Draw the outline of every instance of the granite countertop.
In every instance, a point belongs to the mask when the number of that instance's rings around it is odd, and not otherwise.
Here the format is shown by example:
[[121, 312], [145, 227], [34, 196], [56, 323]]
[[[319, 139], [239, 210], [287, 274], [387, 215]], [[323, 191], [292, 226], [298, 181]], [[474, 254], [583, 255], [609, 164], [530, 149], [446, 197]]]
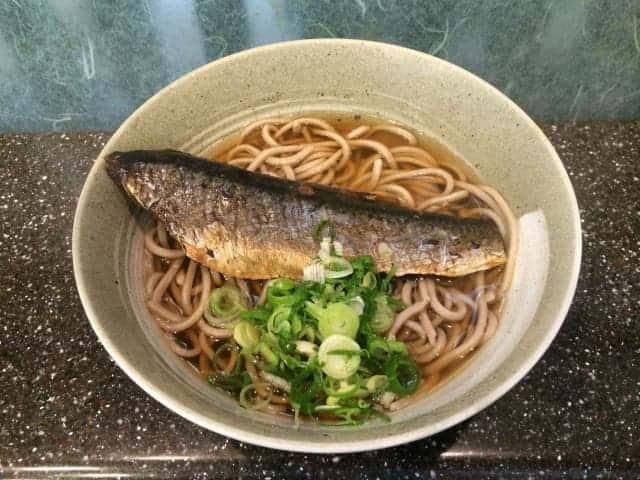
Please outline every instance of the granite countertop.
[[86, 173], [110, 134], [99, 133], [0, 135], [0, 296], [0, 477], [15, 478], [147, 476], [151, 477], [391, 479], [436, 478], [638, 478], [640, 474], [640, 210], [640, 122], [552, 126], [544, 127], [565, 163], [575, 187], [581, 209], [584, 232], [583, 264], [575, 300], [565, 323], [554, 343], [529, 375], [500, 400], [467, 421], [436, 436], [396, 448], [359, 454], [322, 456], [281, 452], [239, 443], [193, 425], [152, 400], [114, 364], [99, 343], [84, 314], [74, 284], [71, 256], [71, 233], [74, 210]]

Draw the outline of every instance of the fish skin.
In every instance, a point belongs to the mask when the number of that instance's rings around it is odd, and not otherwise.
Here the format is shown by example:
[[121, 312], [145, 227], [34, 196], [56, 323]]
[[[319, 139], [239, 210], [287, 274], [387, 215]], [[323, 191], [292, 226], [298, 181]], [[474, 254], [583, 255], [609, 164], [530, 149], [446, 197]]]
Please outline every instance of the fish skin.
[[185, 249], [187, 256], [220, 273], [248, 279], [264, 279], [280, 277], [301, 278], [303, 267], [310, 263], [319, 248], [312, 236], [313, 229], [324, 219], [330, 220], [347, 257], [364, 254], [373, 255], [379, 270], [386, 271], [395, 264], [398, 275], [425, 274], [456, 277], [502, 265], [506, 260], [503, 241], [494, 223], [484, 219], [462, 219], [447, 215], [419, 212], [378, 200], [369, 195], [312, 184], [300, 183], [248, 171], [218, 162], [205, 160], [174, 150], [113, 152], [106, 157], [106, 170], [115, 183], [140, 206], [150, 212]]

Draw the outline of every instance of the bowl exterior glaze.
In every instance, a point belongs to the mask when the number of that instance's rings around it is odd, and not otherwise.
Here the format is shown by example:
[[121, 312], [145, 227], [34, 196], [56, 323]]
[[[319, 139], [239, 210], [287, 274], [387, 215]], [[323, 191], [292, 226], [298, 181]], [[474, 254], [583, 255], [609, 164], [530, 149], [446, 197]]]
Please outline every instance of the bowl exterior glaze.
[[[391, 446], [428, 436], [465, 420], [503, 395], [531, 369], [555, 337], [569, 308], [577, 282], [581, 251], [581, 235], [578, 208], [570, 181], [554, 149], [536, 124], [509, 99], [485, 82], [458, 67], [425, 54], [396, 46], [365, 41], [332, 39], [289, 42], [252, 49], [222, 59], [191, 72], [156, 94], [129, 117], [113, 136], [91, 170], [78, 203], [73, 230], [73, 256], [76, 281], [87, 316], [102, 343], [121, 368], [150, 395], [175, 412], [208, 429], [242, 441], [283, 450], [328, 453], [352, 452]], [[392, 422], [340, 428], [305, 423], [295, 430], [291, 421], [245, 411], [226, 395], [208, 387], [169, 351], [165, 341], [144, 308], [141, 286], [141, 230], [146, 218], [135, 213], [104, 171], [104, 155], [110, 151], [145, 148], [175, 148], [203, 154], [219, 139], [254, 119], [274, 115], [294, 115], [316, 111], [344, 112], [379, 117], [409, 125], [426, 138], [436, 154], [451, 154], [465, 161], [483, 179], [500, 190], [517, 215], [521, 231], [516, 274], [497, 333], [464, 368], [426, 399], [393, 415]]]

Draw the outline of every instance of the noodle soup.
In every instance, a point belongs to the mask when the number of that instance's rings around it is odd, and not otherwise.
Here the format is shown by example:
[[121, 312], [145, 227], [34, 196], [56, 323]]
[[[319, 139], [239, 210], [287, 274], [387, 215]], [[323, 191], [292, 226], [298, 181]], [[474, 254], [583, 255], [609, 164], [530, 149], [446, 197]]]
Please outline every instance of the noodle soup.
[[[363, 118], [357, 115], [266, 119], [254, 122], [239, 133], [219, 143], [210, 155], [211, 159], [251, 171], [295, 181], [319, 184], [369, 194], [377, 199], [420, 211], [441, 213], [464, 218], [484, 217], [494, 222], [504, 241], [508, 259], [504, 266], [458, 278], [423, 277], [411, 276], [394, 278], [388, 290], [398, 304], [388, 328], [378, 333], [389, 342], [401, 342], [420, 375], [415, 387], [405, 395], [400, 395], [383, 386], [369, 395], [353, 393], [362, 411], [394, 411], [408, 406], [443, 383], [492, 337], [498, 326], [501, 301], [510, 284], [513, 270], [517, 232], [512, 212], [496, 190], [475, 180], [464, 168], [442, 152], [435, 153], [408, 128]], [[244, 406], [275, 414], [299, 414], [298, 403], [291, 400], [291, 379], [281, 377], [265, 366], [265, 354], [247, 355], [234, 332], [240, 319], [238, 315], [223, 322], [212, 312], [210, 300], [217, 290], [222, 303], [240, 303], [245, 311], [265, 304], [274, 282], [225, 276], [187, 259], [179, 245], [168, 236], [161, 224], [145, 234], [147, 265], [145, 287], [150, 312], [166, 334], [173, 351], [192, 365], [202, 377], [236, 395]], [[338, 382], [339, 386], [318, 394], [319, 407], [331, 407], [328, 397], [338, 398], [334, 407], [340, 407], [340, 395], [330, 393], [349, 389], [349, 385], [360, 382], [362, 392], [370, 378], [386, 376], [359, 372], [361, 376]], [[345, 417], [334, 414], [339, 408], [321, 408], [305, 415], [332, 423]], [[242, 388], [226, 388], [221, 379], [243, 381]]]

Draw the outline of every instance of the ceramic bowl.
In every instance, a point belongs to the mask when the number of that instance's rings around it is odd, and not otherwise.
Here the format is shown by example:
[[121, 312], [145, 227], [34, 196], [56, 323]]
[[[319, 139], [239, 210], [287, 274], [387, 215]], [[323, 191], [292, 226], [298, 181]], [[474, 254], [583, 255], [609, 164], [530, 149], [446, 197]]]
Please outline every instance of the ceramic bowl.
[[[495, 88], [459, 67], [417, 51], [381, 43], [336, 39], [298, 41], [271, 45], [242, 52], [208, 64], [180, 78], [148, 100], [126, 120], [109, 141], [88, 176], [77, 207], [73, 235], [73, 261], [78, 290], [89, 321], [106, 349], [118, 364], [141, 388], [168, 408], [203, 427], [244, 442], [291, 451], [334, 453], [375, 449], [400, 444], [431, 435], [467, 419], [501, 397], [531, 369], [550, 344], [564, 320], [576, 286], [581, 254], [581, 234], [578, 208], [572, 187], [558, 155], [544, 134], [526, 114]], [[514, 284], [508, 296], [497, 333], [455, 376], [415, 406], [393, 414], [391, 423], [376, 422], [356, 427], [334, 427], [305, 423], [296, 429], [290, 421], [242, 409], [228, 396], [204, 384], [169, 348], [145, 309], [141, 288], [141, 226], [145, 218], [133, 214], [129, 204], [104, 172], [104, 155], [115, 150], [174, 148], [202, 154], [217, 141], [256, 118], [278, 115], [297, 115], [309, 112], [347, 112], [378, 117], [408, 125], [427, 139], [435, 151], [447, 152], [463, 160], [486, 182], [498, 188], [516, 213], [521, 233]]]

